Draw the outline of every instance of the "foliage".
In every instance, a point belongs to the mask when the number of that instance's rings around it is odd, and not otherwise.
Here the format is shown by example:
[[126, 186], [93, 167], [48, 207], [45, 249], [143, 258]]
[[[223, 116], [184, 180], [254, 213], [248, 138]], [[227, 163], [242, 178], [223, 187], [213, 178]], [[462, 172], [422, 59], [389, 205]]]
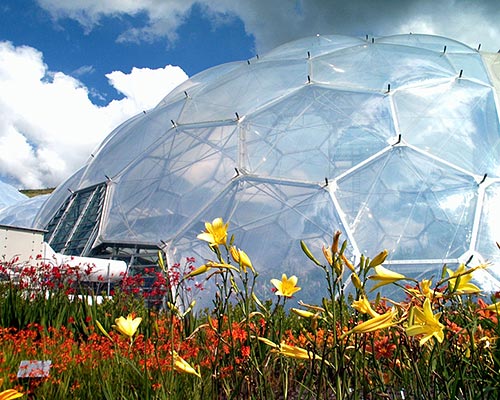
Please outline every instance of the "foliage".
[[[496, 399], [500, 390], [500, 354], [497, 344], [499, 333], [498, 313], [500, 305], [493, 296], [489, 299], [470, 281], [474, 270], [487, 267], [461, 265], [455, 272], [444, 266], [441, 278], [434, 283], [429, 279], [418, 281], [392, 271], [384, 263], [388, 251], [383, 251], [372, 259], [362, 257], [358, 265], [353, 265], [345, 253], [347, 242], [341, 243], [339, 232], [335, 233], [331, 244], [323, 248], [323, 262], [310, 252], [305, 242], [300, 243], [305, 254], [323, 273], [328, 294], [319, 305], [300, 303], [300, 283], [295, 276], [287, 277], [286, 272], [268, 284], [276, 291], [272, 299], [258, 299], [253, 289], [259, 274], [249, 256], [234, 244], [235, 238], [226, 233], [230, 226], [219, 218], [207, 224], [199, 239], [207, 242], [214, 256], [196, 269], [192, 258], [183, 265], [166, 266], [160, 253], [157, 269], [144, 272], [152, 281], [149, 291], [144, 291], [144, 276], [124, 276], [119, 287], [114, 288], [111, 296], [102, 295], [100, 286], [88, 286], [85, 276], [92, 271], [50, 266], [39, 260], [38, 264], [19, 267], [15, 260], [1, 264], [0, 313], [0, 390], [15, 390], [39, 399], [186, 399]], [[16, 376], [21, 360], [52, 360], [49, 377], [20, 379]], [[194, 295], [204, 289], [200, 279], [213, 281], [217, 289], [211, 309], [195, 311]], [[396, 285], [402, 293], [402, 301], [382, 297], [380, 291], [386, 285]], [[300, 308], [289, 308], [288, 303], [292, 297], [299, 300]]]

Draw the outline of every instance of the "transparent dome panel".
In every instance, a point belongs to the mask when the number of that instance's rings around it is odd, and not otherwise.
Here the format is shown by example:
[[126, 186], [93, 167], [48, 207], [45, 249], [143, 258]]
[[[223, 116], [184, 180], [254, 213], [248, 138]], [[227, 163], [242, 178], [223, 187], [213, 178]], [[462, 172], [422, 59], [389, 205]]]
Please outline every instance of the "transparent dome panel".
[[194, 136], [190, 130], [177, 129], [141, 158], [135, 162], [120, 175], [113, 189], [109, 209], [109, 220], [104, 229], [102, 235], [103, 241], [118, 240], [126, 241], [129, 235], [145, 243], [156, 243], [175, 232], [210, 201], [217, 197], [235, 174], [238, 150], [236, 129], [234, 125], [208, 127], [204, 129], [198, 128]]
[[89, 165], [82, 181], [82, 186], [89, 186], [103, 180], [104, 176], [112, 178], [137, 157], [141, 157], [146, 150], [169, 131], [173, 126], [171, 121], [177, 117], [185, 101], [181, 101], [170, 106], [166, 109], [154, 109], [144, 114], [132, 124], [125, 126], [122, 131], [117, 132], [95, 156]]
[[8, 184], [3, 182], [0, 179], [0, 210], [5, 207], [7, 207], [23, 201], [27, 199], [27, 196], [18, 191], [19, 190]]
[[255, 110], [269, 102], [302, 86], [307, 82], [307, 61], [286, 61], [259, 62], [252, 64], [246, 64], [226, 75], [223, 79], [212, 82], [196, 93], [188, 98], [178, 122], [182, 124], [226, 120], [234, 120], [236, 112], [241, 117]]
[[499, 206], [500, 202], [500, 183], [496, 182], [487, 187], [485, 191], [485, 195], [483, 204], [478, 232], [478, 236], [476, 248], [481, 255], [487, 262], [491, 262], [495, 264], [495, 267], [490, 267], [489, 270], [498, 279], [500, 279], [500, 249], [496, 243], [500, 243], [500, 210]]
[[471, 178], [435, 161], [407, 148], [396, 147], [391, 151], [386, 153], [377, 159], [339, 180], [335, 195], [346, 218], [360, 252], [368, 255], [386, 248], [391, 254], [390, 259], [442, 259], [461, 256], [469, 247], [476, 202], [477, 183]]
[[111, 132], [106, 137], [92, 153], [88, 161], [92, 160], [101, 150], [106, 147], [111, 140], [116, 140], [115, 135], [125, 135], [130, 134], [134, 131], [133, 126], [137, 121], [142, 119], [143, 113], [140, 113], [130, 118], [122, 123]]
[[375, 154], [387, 145], [388, 140], [396, 135], [390, 111], [390, 103], [385, 95], [343, 91], [314, 85], [309, 85], [258, 113], [248, 116], [242, 124], [245, 136], [244, 141], [246, 161], [246, 168], [253, 173], [265, 176], [298, 180], [323, 181], [325, 177], [335, 177]]
[[389, 83], [393, 89], [424, 81], [454, 77], [456, 73], [448, 60], [433, 52], [405, 46], [393, 46], [374, 43], [354, 48], [350, 48], [320, 57], [311, 60], [312, 80], [316, 82], [353, 89], [363, 90], [387, 91]]
[[[321, 246], [331, 244], [333, 231], [343, 229], [340, 221], [336, 214], [328, 192], [316, 186], [285, 185], [268, 182], [253, 182], [249, 180], [234, 182], [230, 193], [214, 203], [199, 216], [198, 220], [170, 243], [170, 250], [177, 261], [188, 255], [195, 256], [201, 263], [206, 259], [214, 259], [206, 244], [196, 239], [196, 235], [204, 230], [204, 223], [220, 216], [226, 221], [230, 221], [228, 233], [235, 236], [235, 244], [247, 253], [259, 275], [258, 279], [257, 292], [261, 298], [270, 298], [274, 295], [271, 290], [270, 278], [281, 278], [282, 273], [299, 276], [300, 300], [307, 301], [318, 298], [318, 293], [326, 291], [321, 270], [317, 267], [303, 254], [299, 240], [304, 239], [310, 248], [318, 257], [322, 257]], [[204, 292], [203, 297], [211, 297]]]
[[245, 62], [237, 61], [216, 66], [200, 72], [189, 79], [185, 81], [175, 88], [166, 96], [160, 101], [157, 107], [161, 108], [166, 105], [179, 101], [186, 97], [186, 95], [193, 95], [212, 81], [220, 79], [226, 74], [241, 66]]
[[401, 35], [396, 35], [384, 37], [376, 39], [377, 43], [393, 44], [410, 46], [434, 51], [439, 53], [445, 53], [445, 45], [446, 47], [446, 53], [472, 53], [475, 51], [464, 44], [451, 39], [439, 36], [420, 34], [403, 34]]
[[462, 53], [448, 54], [446, 56], [454, 67], [458, 74], [461, 72], [464, 79], [470, 79], [475, 80], [486, 85], [490, 85], [490, 80], [487, 73], [485, 66], [479, 53], [474, 53], [466, 54]]
[[394, 94], [394, 101], [398, 123], [403, 140], [472, 173], [482, 176], [486, 173], [498, 176], [498, 166], [500, 162], [500, 129], [497, 111], [492, 89], [488, 87], [464, 80], [454, 80], [436, 85], [430, 85], [406, 89]]
[[323, 54], [332, 52], [346, 48], [366, 44], [363, 40], [347, 36], [335, 35], [326, 35], [328, 36], [316, 35], [318, 36], [301, 39], [284, 44], [268, 52], [261, 58], [266, 60], [275, 59], [302, 59], [319, 56]]
[[0, 211], [0, 224], [18, 227], [33, 228], [34, 219], [37, 213], [49, 196], [48, 194], [34, 197], [32, 198], [27, 198], [17, 203], [11, 205], [1, 210]]

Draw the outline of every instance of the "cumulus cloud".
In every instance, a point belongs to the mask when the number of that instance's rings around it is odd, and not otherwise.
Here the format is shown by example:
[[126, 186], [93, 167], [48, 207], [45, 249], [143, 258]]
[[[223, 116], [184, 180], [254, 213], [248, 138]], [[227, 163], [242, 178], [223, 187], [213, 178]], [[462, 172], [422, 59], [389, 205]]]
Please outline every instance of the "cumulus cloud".
[[111, 0], [104, 2], [97, 0], [38, 0], [39, 4], [47, 10], [56, 18], [66, 17], [75, 19], [88, 29], [92, 29], [104, 16], [133, 15], [145, 14], [147, 16], [145, 25], [125, 30], [117, 39], [121, 41], [153, 40], [165, 36], [172, 42], [177, 38], [176, 31], [184, 22], [194, 4], [200, 5], [208, 17], [217, 23], [226, 20], [215, 16], [233, 16], [242, 19], [247, 33], [255, 37], [257, 51], [262, 52], [288, 41], [302, 37], [317, 34], [340, 34], [360, 36], [367, 34], [374, 37], [410, 32], [443, 35], [463, 42], [474, 48], [481, 43], [484, 50], [495, 52], [500, 48], [499, 38], [500, 34], [500, 10], [497, 0], [440, 0], [420, 0], [408, 2], [396, 0], [354, 0], [347, 2], [343, 0], [298, 0], [294, 1], [270, 0], [197, 0]]
[[108, 77], [110, 84], [126, 96], [120, 100], [114, 100], [104, 107], [96, 106], [89, 98], [89, 91], [78, 79], [60, 72], [52, 72], [44, 62], [42, 54], [34, 48], [23, 46], [17, 47], [8, 42], [0, 42], [0, 155], [0, 176], [19, 187], [32, 188], [55, 186], [83, 164], [90, 154], [108, 133], [121, 122], [143, 110], [153, 108], [166, 93], [186, 79], [187, 75], [178, 67], [167, 66], [157, 70], [143, 69], [135, 69], [129, 74], [117, 71], [110, 73]]
[[129, 75], [120, 71], [115, 71], [106, 75], [111, 85], [135, 104], [137, 110], [146, 110], [157, 104], [165, 95], [177, 86], [181, 82], [188, 78], [180, 67], [165, 66], [167, 67], [157, 69], [143, 68], [133, 68]]

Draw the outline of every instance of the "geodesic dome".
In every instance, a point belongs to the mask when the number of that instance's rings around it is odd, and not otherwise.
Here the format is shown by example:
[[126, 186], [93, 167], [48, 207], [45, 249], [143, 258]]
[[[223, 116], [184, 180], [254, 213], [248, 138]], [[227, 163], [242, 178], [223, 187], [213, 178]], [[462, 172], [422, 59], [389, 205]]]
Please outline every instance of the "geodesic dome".
[[31, 228], [34, 220], [38, 212], [49, 196], [47, 193], [43, 195], [39, 195], [31, 198], [24, 196], [24, 199], [0, 210], [0, 225], [12, 226], [26, 228]]
[[28, 198], [18, 190], [12, 186], [0, 180], [0, 210], [13, 205], [14, 205]]
[[84, 166], [55, 191], [37, 216], [37, 226], [48, 230], [47, 241], [58, 252], [83, 255], [116, 254], [127, 249], [130, 253], [162, 244], [171, 263], [193, 255], [200, 263], [212, 254], [196, 237], [206, 222], [220, 216], [230, 222], [230, 234], [235, 234], [236, 242], [250, 256], [264, 286], [269, 286], [269, 277], [280, 277], [282, 273], [298, 275], [301, 299], [317, 298], [321, 293], [321, 273], [303, 256], [299, 242], [302, 238], [318, 256], [322, 245], [330, 243], [333, 231], [341, 229], [354, 259], [362, 254], [373, 257], [383, 249], [389, 250], [389, 268], [414, 277], [438, 275], [444, 263], [451, 267], [468, 259], [484, 257], [495, 265], [479, 279], [491, 289], [500, 283], [500, 253], [494, 242], [500, 240], [497, 208], [500, 198], [500, 137], [498, 92], [493, 83], [498, 77], [498, 56], [486, 63], [479, 52], [448, 38], [412, 34], [364, 40], [345, 36], [317, 36], [289, 43], [251, 60], [225, 64], [195, 75], [164, 98], [157, 107], [128, 120], [109, 135]]

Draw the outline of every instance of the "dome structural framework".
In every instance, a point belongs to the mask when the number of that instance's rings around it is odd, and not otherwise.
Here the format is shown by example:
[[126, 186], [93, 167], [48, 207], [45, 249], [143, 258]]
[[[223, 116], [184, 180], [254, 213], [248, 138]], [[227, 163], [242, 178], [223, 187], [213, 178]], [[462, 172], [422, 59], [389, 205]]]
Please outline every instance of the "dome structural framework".
[[107, 137], [84, 166], [56, 190], [42, 208], [35, 221], [38, 228], [48, 229], [47, 242], [62, 254], [113, 256], [130, 255], [162, 247], [171, 263], [193, 256], [200, 261], [210, 256], [205, 244], [195, 240], [205, 223], [219, 216], [230, 222], [230, 230], [262, 276], [263, 294], [271, 277], [296, 274], [302, 286], [301, 299], [318, 297], [321, 283], [320, 272], [306, 260], [299, 246], [302, 239], [316, 252], [331, 241], [333, 231], [341, 230], [353, 257], [373, 256], [383, 249], [389, 250], [388, 264], [395, 270], [417, 278], [440, 274], [444, 262], [451, 267], [472, 257], [474, 262], [491, 261], [492, 267], [477, 277], [487, 291], [500, 289], [500, 251], [494, 242], [500, 240], [496, 207], [500, 199], [500, 118], [498, 56], [482, 54], [458, 42], [442, 37], [412, 34], [365, 40], [341, 36], [317, 36], [289, 43], [251, 60], [226, 64], [199, 73], [172, 91], [153, 109], [124, 122]]

